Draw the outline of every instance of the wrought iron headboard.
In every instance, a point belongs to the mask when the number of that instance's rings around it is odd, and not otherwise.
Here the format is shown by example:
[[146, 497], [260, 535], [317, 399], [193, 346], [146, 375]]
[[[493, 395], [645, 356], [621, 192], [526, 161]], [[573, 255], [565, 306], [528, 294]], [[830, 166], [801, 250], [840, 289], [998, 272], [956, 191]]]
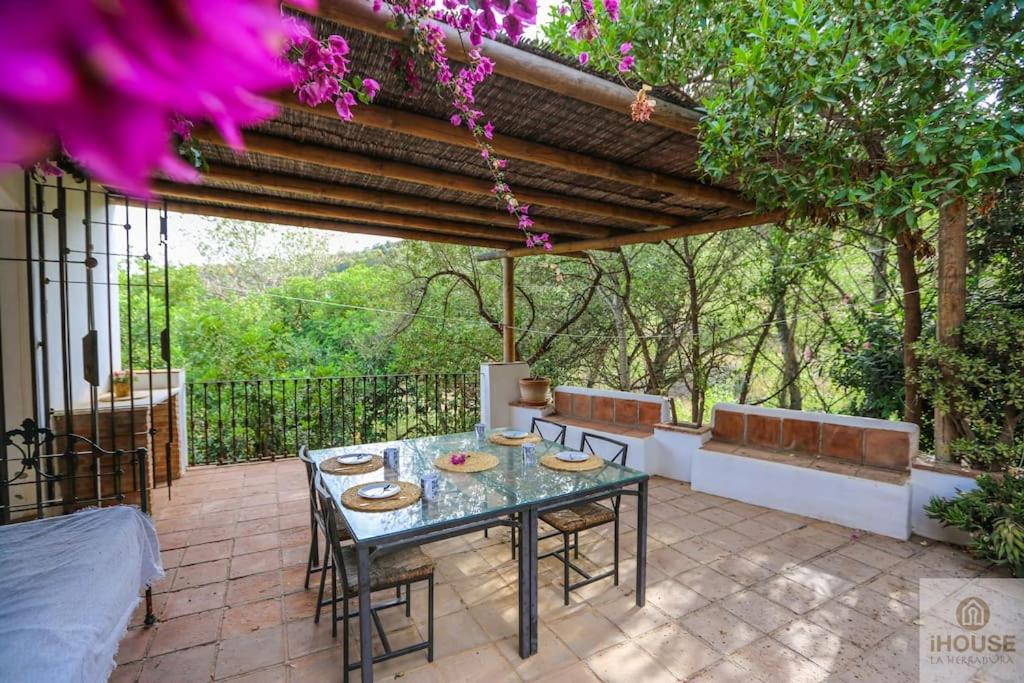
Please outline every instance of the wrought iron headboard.
[[[84, 507], [131, 503], [137, 502], [144, 512], [149, 512], [146, 448], [108, 450], [87, 438], [72, 433], [56, 434], [53, 430], [37, 425], [33, 419], [25, 419], [19, 428], [5, 432], [0, 441], [0, 452], [3, 458], [0, 473], [0, 524], [26, 519], [50, 516], [57, 510], [57, 514], [67, 514]], [[22, 503], [15, 502], [19, 492], [31, 488], [32, 499]], [[20, 460], [8, 459], [10, 447], [20, 454]], [[20, 463], [18, 472], [11, 474], [11, 463]]]

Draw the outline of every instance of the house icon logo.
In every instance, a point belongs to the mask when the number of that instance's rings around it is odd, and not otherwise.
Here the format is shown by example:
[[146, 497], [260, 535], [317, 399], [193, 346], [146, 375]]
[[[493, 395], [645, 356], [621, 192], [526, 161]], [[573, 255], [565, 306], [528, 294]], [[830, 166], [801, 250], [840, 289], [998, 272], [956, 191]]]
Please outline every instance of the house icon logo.
[[988, 623], [990, 618], [990, 610], [988, 604], [982, 599], [975, 597], [968, 597], [960, 602], [956, 609], [956, 620], [959, 625], [966, 630], [975, 631], [985, 627]]

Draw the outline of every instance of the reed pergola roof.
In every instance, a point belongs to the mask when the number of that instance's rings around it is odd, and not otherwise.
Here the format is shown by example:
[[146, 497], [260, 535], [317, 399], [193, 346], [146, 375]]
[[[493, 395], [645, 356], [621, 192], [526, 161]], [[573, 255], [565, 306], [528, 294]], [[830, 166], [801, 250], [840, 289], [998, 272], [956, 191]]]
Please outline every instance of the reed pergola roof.
[[[449, 107], [429, 88], [413, 93], [391, 65], [393, 49], [404, 36], [388, 26], [388, 12], [373, 13], [369, 0], [321, 0], [319, 14], [313, 21], [321, 35], [337, 33], [349, 40], [352, 72], [377, 78], [382, 87], [375, 104], [357, 107], [354, 123], [342, 122], [328, 104], [315, 110], [298, 104], [292, 95], [282, 95], [280, 116], [247, 132], [245, 154], [235, 154], [210, 132], [197, 135], [210, 167], [199, 186], [159, 182], [156, 189], [174, 211], [492, 248], [501, 256], [529, 255], [515, 221], [491, 196], [492, 180], [469, 133], [448, 123]], [[775, 221], [779, 214], [759, 214], [730, 179], [713, 185], [702, 178], [696, 163], [700, 147], [694, 131], [700, 115], [680, 97], [656, 92], [659, 101], [650, 123], [632, 123], [627, 109], [634, 96], [632, 90], [536, 48], [488, 41], [483, 50], [496, 61], [496, 73], [477, 89], [478, 104], [499, 132], [492, 141], [497, 153], [509, 159], [507, 178], [519, 201], [530, 205], [537, 230], [552, 233], [556, 254], [606, 248]], [[457, 34], [449, 32], [448, 56], [456, 60], [465, 55]]]

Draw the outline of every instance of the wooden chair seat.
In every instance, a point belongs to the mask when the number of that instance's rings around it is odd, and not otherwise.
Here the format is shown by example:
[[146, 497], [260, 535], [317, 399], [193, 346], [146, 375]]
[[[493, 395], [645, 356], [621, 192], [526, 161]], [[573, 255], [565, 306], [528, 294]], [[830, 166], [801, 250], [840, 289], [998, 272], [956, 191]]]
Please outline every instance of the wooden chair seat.
[[588, 503], [554, 511], [542, 513], [540, 519], [560, 532], [565, 533], [574, 533], [592, 528], [615, 521], [615, 514], [612, 509], [596, 503]]
[[[378, 555], [372, 558], [369, 575], [371, 592], [403, 585], [430, 578], [434, 571], [433, 561], [417, 547]], [[340, 548], [344, 558], [344, 591], [348, 597], [358, 592], [358, 563], [356, 551], [351, 545]]]

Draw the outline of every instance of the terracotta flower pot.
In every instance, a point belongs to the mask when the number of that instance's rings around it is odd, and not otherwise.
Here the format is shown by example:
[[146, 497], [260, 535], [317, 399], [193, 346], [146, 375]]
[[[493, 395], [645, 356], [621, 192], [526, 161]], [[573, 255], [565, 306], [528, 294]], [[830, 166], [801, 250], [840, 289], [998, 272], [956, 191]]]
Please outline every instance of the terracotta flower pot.
[[123, 398], [129, 396], [131, 385], [127, 382], [115, 382], [112, 386], [114, 398]]
[[521, 403], [536, 406], [544, 406], [548, 404], [549, 400], [550, 378], [527, 377], [519, 380], [520, 398]]

